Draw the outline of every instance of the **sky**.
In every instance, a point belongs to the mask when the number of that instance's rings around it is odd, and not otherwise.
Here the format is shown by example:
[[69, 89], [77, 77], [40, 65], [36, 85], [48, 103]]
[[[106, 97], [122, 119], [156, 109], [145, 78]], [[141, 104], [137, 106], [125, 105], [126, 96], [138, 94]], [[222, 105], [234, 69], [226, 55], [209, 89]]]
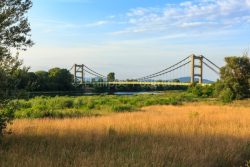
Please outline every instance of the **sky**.
[[[181, 0], [84, 0], [33, 0], [33, 6], [29, 11], [28, 16], [32, 30], [32, 38], [35, 43], [33, 47], [28, 49], [28, 51], [21, 53], [21, 57], [24, 61], [24, 65], [31, 67], [31, 71], [43, 70], [47, 70], [53, 67], [57, 67], [69, 69], [74, 64], [85, 64], [99, 72], [105, 75], [110, 72], [115, 72], [117, 77], [121, 79], [140, 77], [158, 71], [171, 65], [193, 53], [198, 55], [202, 54], [220, 66], [224, 66], [224, 56], [239, 56], [250, 47], [250, 0], [195, 0], [191, 1]], [[205, 70], [205, 78], [212, 79], [216, 77], [211, 71]]]

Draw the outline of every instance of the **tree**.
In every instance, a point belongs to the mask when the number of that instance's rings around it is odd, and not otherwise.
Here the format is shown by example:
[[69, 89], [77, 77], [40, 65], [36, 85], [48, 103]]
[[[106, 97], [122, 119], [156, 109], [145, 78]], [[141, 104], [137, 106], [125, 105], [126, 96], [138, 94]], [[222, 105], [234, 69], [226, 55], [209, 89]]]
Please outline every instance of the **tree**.
[[0, 39], [1, 47], [6, 48], [12, 48], [21, 49], [25, 50], [28, 47], [33, 45], [33, 43], [29, 37], [30, 37], [30, 30], [31, 32], [30, 26], [28, 20], [26, 16], [27, 11], [31, 8], [32, 4], [31, 0], [1, 0], [0, 7]]
[[[217, 82], [216, 87], [216, 91], [218, 95], [220, 94], [221, 99], [226, 99], [227, 102], [234, 99], [241, 99], [249, 96], [250, 92], [249, 91], [250, 87], [249, 83], [250, 75], [250, 61], [249, 57], [245, 56], [241, 56], [243, 57], [226, 57], [225, 60], [226, 64], [225, 66], [221, 68], [220, 72], [221, 76], [221, 79]], [[229, 97], [223, 97], [225, 96], [231, 96]]]
[[[11, 119], [13, 115], [10, 113], [14, 112], [5, 112], [14, 110], [4, 106], [5, 101], [9, 98], [9, 90], [16, 88], [18, 83], [13, 79], [13, 75], [15, 71], [19, 69], [23, 61], [18, 60], [18, 53], [14, 58], [11, 54], [10, 50], [26, 50], [27, 47], [32, 47], [33, 43], [30, 38], [30, 31], [31, 31], [29, 23], [26, 14], [30, 8], [31, 8], [32, 4], [31, 0], [0, 0], [0, 80], [0, 124], [0, 135], [2, 135], [3, 131], [7, 124]], [[7, 109], [3, 109], [4, 107]]]
[[73, 78], [73, 77], [68, 70], [64, 69], [56, 68], [51, 68], [48, 73], [50, 85], [50, 89], [60, 91], [70, 90], [72, 88]]
[[35, 73], [37, 77], [37, 86], [36, 91], [45, 91], [49, 89], [48, 84], [49, 86], [49, 76], [48, 72], [44, 71], [39, 71], [35, 72]]
[[115, 74], [116, 73], [112, 72], [108, 74], [107, 77], [107, 81], [110, 82], [114, 82], [115, 80]]
[[180, 80], [179, 79], [175, 79], [171, 82], [180, 82]]

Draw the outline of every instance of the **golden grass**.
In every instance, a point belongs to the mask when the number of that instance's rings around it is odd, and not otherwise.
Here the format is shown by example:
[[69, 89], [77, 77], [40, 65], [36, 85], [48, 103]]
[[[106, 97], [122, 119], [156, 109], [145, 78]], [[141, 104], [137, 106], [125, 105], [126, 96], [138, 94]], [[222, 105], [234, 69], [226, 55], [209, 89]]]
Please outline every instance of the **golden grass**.
[[250, 107], [244, 107], [240, 105], [222, 106], [224, 105], [212, 105], [197, 103], [193, 103], [180, 106], [155, 106], [142, 108], [141, 112], [114, 114], [101, 117], [96, 117], [72, 119], [46, 119], [24, 120], [16, 120], [11, 127], [13, 134], [5, 138], [0, 149], [0, 166], [21, 166], [23, 167], [30, 166], [42, 167], [77, 166], [177, 166], [213, 167], [216, 166], [237, 166], [244, 165], [245, 161], [250, 159]]

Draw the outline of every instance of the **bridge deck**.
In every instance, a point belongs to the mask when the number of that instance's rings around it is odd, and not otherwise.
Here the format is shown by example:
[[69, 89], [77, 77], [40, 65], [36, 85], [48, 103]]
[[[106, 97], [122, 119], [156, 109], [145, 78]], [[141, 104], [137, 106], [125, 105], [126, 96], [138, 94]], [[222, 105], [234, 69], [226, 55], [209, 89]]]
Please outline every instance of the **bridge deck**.
[[123, 81], [125, 82], [120, 81], [122, 82], [108, 82], [108, 84], [113, 85], [173, 85], [186, 86], [190, 85], [190, 83], [174, 82], [141, 82], [133, 81], [129, 82]]
[[[190, 86], [191, 84], [192, 83], [176, 82], [146, 82], [130, 81], [132, 82], [128, 81], [118, 81], [114, 82], [102, 82], [88, 83], [86, 84], [91, 84], [106, 85], [155, 85], [155, 86], [159, 85], [168, 86], [166, 85], [172, 86], [170, 85], [177, 86]], [[204, 86], [205, 85], [210, 85], [208, 84], [204, 84], [206, 83], [202, 84], [200, 84]]]

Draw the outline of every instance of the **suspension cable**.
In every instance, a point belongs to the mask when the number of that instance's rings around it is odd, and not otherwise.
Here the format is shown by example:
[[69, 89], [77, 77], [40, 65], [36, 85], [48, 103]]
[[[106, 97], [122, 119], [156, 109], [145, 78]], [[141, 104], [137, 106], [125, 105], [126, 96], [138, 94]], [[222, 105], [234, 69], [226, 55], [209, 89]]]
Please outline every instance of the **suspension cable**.
[[204, 56], [202, 57], [206, 59], [204, 60], [206, 60], [214, 66], [219, 69], [221, 68], [214, 63], [208, 59]]
[[94, 73], [89, 71], [86, 69], [83, 71], [86, 72], [89, 74], [99, 78], [106, 78], [101, 76], [100, 76]]
[[221, 74], [209, 65], [207, 63], [203, 62], [205, 66], [206, 66], [214, 72], [219, 75]]
[[135, 80], [143, 80], [144, 79], [158, 74], [168, 70], [172, 68], [185, 61], [189, 58], [189, 56], [187, 57], [186, 58], [171, 66], [158, 72], [145, 76], [137, 79]]
[[74, 65], [68, 70], [71, 71], [74, 67], [75, 65]]
[[144, 80], [147, 79], [149, 79], [157, 77], [171, 72], [176, 70], [177, 69], [178, 69], [190, 63], [192, 61], [188, 61], [188, 62], [179, 66], [175, 68], [170, 70], [163, 73], [158, 74], [150, 77], [144, 78]]
[[[95, 73], [97, 75], [101, 76], [103, 78], [107, 78], [105, 76], [96, 72], [88, 67], [89, 66], [84, 65], [85, 68], [86, 68], [93, 73]], [[85, 69], [85, 70], [86, 70], [87, 69]]]

